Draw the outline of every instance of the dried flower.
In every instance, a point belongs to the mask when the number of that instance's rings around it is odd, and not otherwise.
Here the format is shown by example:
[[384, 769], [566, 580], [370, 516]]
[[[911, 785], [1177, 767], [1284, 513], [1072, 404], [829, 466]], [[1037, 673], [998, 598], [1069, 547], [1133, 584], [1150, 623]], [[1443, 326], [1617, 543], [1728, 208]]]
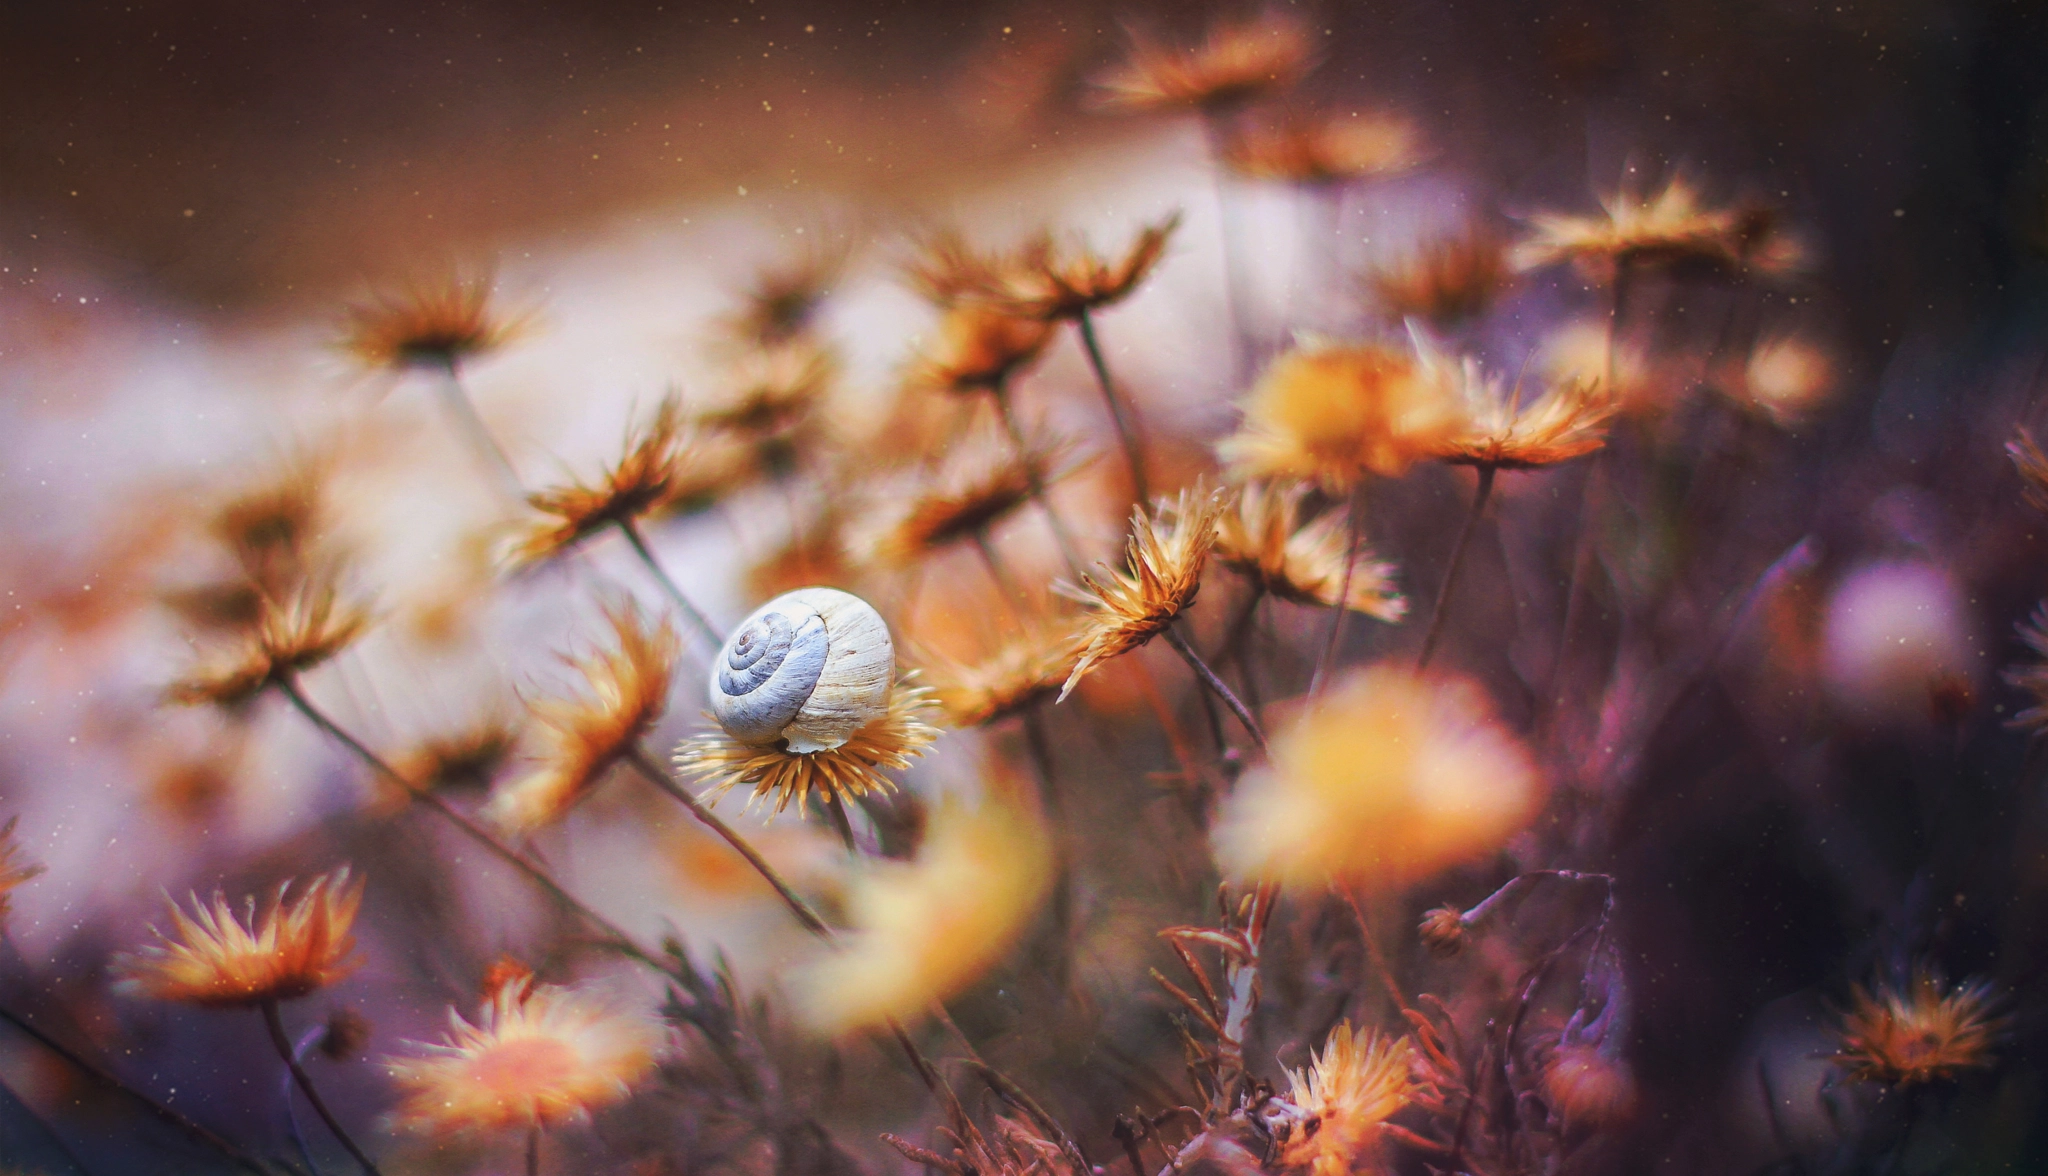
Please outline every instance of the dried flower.
[[496, 791], [484, 809], [486, 817], [502, 828], [527, 834], [560, 818], [648, 731], [665, 710], [680, 643], [672, 627], [665, 620], [650, 628], [645, 617], [629, 604], [613, 604], [603, 611], [617, 638], [617, 651], [599, 650], [582, 659], [563, 658], [588, 684], [591, 696], [538, 701], [531, 706], [547, 744], [536, 769]]
[[724, 325], [741, 340], [758, 347], [770, 348], [793, 341], [808, 331], [819, 308], [844, 271], [851, 253], [844, 236], [837, 245], [816, 245], [824, 236], [816, 233], [806, 238], [814, 244], [779, 264], [763, 267], [742, 295], [742, 308], [727, 319]]
[[936, 337], [914, 362], [908, 380], [913, 386], [958, 394], [1004, 390], [1012, 379], [1036, 363], [1053, 335], [1053, 325], [1042, 320], [1018, 316], [982, 302], [968, 301], [950, 307], [940, 321]]
[[2022, 479], [2022, 491], [2026, 501], [2038, 509], [2048, 511], [2048, 454], [2044, 454], [2028, 430], [2022, 428], [2017, 430], [2013, 439], [2007, 443], [2006, 450]]
[[1993, 1051], [2001, 1020], [1992, 1014], [1993, 990], [1987, 982], [1964, 983], [1949, 987], [1931, 971], [1917, 969], [1903, 988], [1880, 982], [1872, 992], [1859, 986], [1854, 990], [1851, 1008], [1843, 1014], [1840, 1032], [1842, 1051], [1831, 1058], [1853, 1079], [1903, 1087], [1952, 1078], [1960, 1071], [1990, 1067], [1994, 1061]]
[[1070, 445], [1044, 438], [1027, 440], [1025, 452], [1019, 453], [1004, 438], [984, 436], [964, 440], [921, 490], [884, 522], [872, 544], [873, 556], [886, 563], [902, 565], [957, 542], [984, 534], [1032, 499], [1041, 486], [1050, 485], [1079, 468]]
[[680, 401], [672, 395], [662, 400], [652, 418], [642, 427], [629, 430], [621, 458], [594, 484], [574, 483], [529, 494], [527, 502], [544, 517], [532, 523], [513, 549], [513, 559], [527, 564], [553, 557], [610, 525], [628, 523], [671, 504], [687, 492], [702, 492], [702, 485], [684, 473], [693, 460], [694, 439], [685, 425]]
[[1703, 270], [1710, 273], [1776, 275], [1794, 271], [1803, 261], [1798, 246], [1777, 229], [1774, 216], [1767, 209], [1705, 209], [1692, 185], [1676, 177], [1652, 195], [1639, 198], [1623, 190], [1602, 201], [1605, 215], [1589, 218], [1542, 212], [1530, 217], [1533, 233], [1513, 251], [1516, 266], [1526, 271], [1568, 260], [1597, 280], [1609, 281], [1621, 266], [1641, 266]]
[[917, 859], [911, 863], [873, 862], [852, 880], [848, 904], [852, 925], [845, 947], [824, 957], [799, 977], [795, 994], [801, 1016], [816, 1029], [835, 1034], [879, 1024], [887, 1018], [912, 1015], [968, 986], [1003, 956], [1028, 923], [1048, 887], [1052, 858], [1050, 840], [1037, 813], [1017, 800], [1014, 782], [1000, 781], [974, 810], [951, 796], [937, 807]]
[[1228, 876], [1275, 881], [1300, 890], [1320, 889], [1335, 882], [1379, 888], [1403, 885], [1498, 848], [1533, 812], [1542, 787], [1538, 772], [1522, 742], [1501, 726], [1478, 687], [1461, 679], [1427, 676], [1382, 664], [1353, 674], [1301, 708], [1273, 733], [1270, 763], [1246, 773], [1225, 805], [1213, 835], [1217, 858]]
[[1404, 117], [1385, 114], [1360, 115], [1354, 111], [1348, 118], [1335, 116], [1313, 117], [1297, 115], [1237, 131], [1223, 143], [1222, 162], [1233, 171], [1249, 178], [1313, 185], [1331, 184], [1364, 178], [1390, 176], [1410, 171], [1423, 160], [1416, 126]]
[[1483, 316], [1513, 279], [1505, 248], [1495, 235], [1475, 228], [1462, 234], [1431, 241], [1397, 262], [1373, 271], [1366, 283], [1387, 318], [1398, 321], [1415, 316], [1443, 330]]
[[1419, 936], [1433, 955], [1443, 958], [1455, 956], [1462, 951], [1468, 926], [1461, 911], [1454, 907], [1445, 906], [1432, 909], [1425, 913], [1418, 927]]
[[433, 366], [453, 369], [466, 359], [492, 351], [527, 329], [527, 315], [495, 316], [491, 304], [495, 281], [488, 275], [465, 280], [450, 273], [435, 281], [410, 283], [401, 293], [347, 309], [344, 346], [366, 365], [384, 367]]
[[10, 911], [12, 893], [16, 888], [42, 874], [45, 868], [40, 864], [27, 861], [15, 834], [19, 817], [10, 817], [4, 826], [0, 826], [0, 927], [4, 927]]
[[451, 1008], [449, 1033], [443, 1044], [420, 1044], [426, 1056], [388, 1059], [385, 1065], [403, 1094], [393, 1120], [402, 1130], [435, 1135], [523, 1131], [581, 1121], [595, 1111], [624, 1100], [635, 1085], [651, 1073], [663, 1048], [664, 1032], [652, 1019], [613, 1008], [588, 989], [543, 985], [504, 985], [487, 1001], [477, 1022], [467, 1021]]
[[219, 891], [208, 904], [194, 898], [191, 918], [171, 903], [172, 936], [151, 928], [161, 942], [115, 961], [125, 985], [155, 999], [215, 1007], [241, 1007], [300, 997], [336, 981], [353, 970], [354, 941], [350, 931], [364, 891], [360, 882], [350, 885], [348, 868], [314, 878], [288, 903], [289, 881], [280, 887], [269, 909], [259, 915], [252, 897], [241, 920]]
[[748, 566], [744, 581], [749, 599], [760, 603], [792, 590], [809, 586], [822, 586], [853, 590], [860, 573], [851, 556], [844, 533], [844, 506], [836, 500], [814, 510], [810, 518], [801, 522], [785, 542]]
[[714, 800], [737, 786], [751, 790], [750, 804], [772, 796], [775, 813], [815, 792], [826, 798], [858, 797], [895, 788], [885, 771], [905, 769], [936, 740], [939, 707], [930, 688], [916, 683], [909, 673], [892, 690], [888, 709], [838, 748], [808, 753], [744, 744], [715, 727], [683, 740], [673, 759], [681, 772], [707, 786], [707, 795]]
[[1533, 399], [1523, 404], [1519, 380], [1511, 394], [1503, 390], [1501, 378], [1484, 376], [1474, 358], [1454, 359], [1438, 350], [1419, 329], [1411, 330], [1423, 378], [1439, 383], [1446, 396], [1463, 404], [1466, 427], [1443, 443], [1438, 454], [1444, 462], [1507, 469], [1529, 469], [1555, 464], [1594, 452], [1605, 444], [1607, 423], [1617, 410], [1614, 402], [1596, 392], [1597, 385], [1586, 383], [1551, 384]]
[[1098, 580], [1084, 573], [1068, 594], [1088, 605], [1091, 611], [1079, 639], [1085, 643], [1082, 655], [1060, 691], [1061, 702], [1093, 667], [1143, 646], [1168, 626], [1195, 600], [1203, 568], [1216, 540], [1217, 520], [1223, 509], [1223, 492], [1197, 484], [1149, 514], [1142, 508], [1134, 509], [1125, 567]]
[[1414, 462], [1435, 455], [1467, 427], [1461, 403], [1438, 381], [1425, 379], [1414, 358], [1381, 344], [1344, 344], [1308, 338], [1274, 360], [1243, 403], [1244, 418], [1238, 432], [1218, 446], [1221, 456], [1244, 478], [1310, 478], [1334, 493], [1350, 488], [1368, 474], [1399, 476]]
[[995, 259], [975, 249], [957, 229], [945, 228], [924, 235], [915, 242], [913, 254], [901, 263], [901, 272], [909, 285], [934, 306], [947, 310], [970, 300], [992, 281], [997, 264]]
[[1293, 86], [1311, 69], [1317, 55], [1310, 30], [1300, 21], [1271, 11], [1256, 19], [1220, 22], [1212, 26], [1201, 43], [1191, 47], [1168, 46], [1134, 34], [1125, 63], [1099, 80], [1103, 107], [1140, 111], [1192, 109], [1214, 117]]
[[1308, 1115], [1307, 1123], [1284, 1142], [1281, 1159], [1288, 1168], [1307, 1169], [1311, 1176], [1348, 1176], [1360, 1162], [1374, 1158], [1379, 1150], [1383, 1124], [1408, 1103], [1412, 1087], [1413, 1050], [1405, 1038], [1386, 1038], [1370, 1027], [1353, 1028], [1348, 1021], [1338, 1024], [1308, 1068], [1289, 1071], [1289, 1101]]
[[246, 702], [266, 689], [334, 657], [359, 637], [370, 621], [366, 611], [341, 602], [331, 584], [320, 582], [306, 584], [282, 604], [265, 598], [254, 631], [246, 635], [240, 650], [204, 665], [191, 676], [172, 685], [165, 694], [170, 701], [187, 705], [205, 703], [229, 706]]
[[291, 461], [264, 482], [241, 491], [217, 507], [209, 521], [209, 530], [233, 555], [256, 594], [286, 595], [303, 581], [312, 557], [313, 540], [323, 525], [324, 490], [331, 463], [325, 457], [307, 456]]
[[394, 763], [395, 770], [413, 789], [430, 790], [443, 788], [486, 789], [517, 748], [518, 732], [512, 720], [501, 715], [490, 714], [458, 731], [425, 739]]
[[1127, 297], [1163, 257], [1166, 244], [1181, 221], [1178, 211], [1155, 224], [1143, 228], [1118, 261], [1105, 261], [1079, 239], [1063, 243], [1046, 231], [997, 261], [985, 283], [974, 293], [1008, 314], [1049, 322], [1073, 318], [1118, 302]]
[[728, 392], [719, 402], [696, 413], [694, 422], [704, 429], [725, 431], [759, 439], [784, 435], [807, 419], [829, 392], [840, 368], [831, 350], [799, 338], [786, 344], [749, 351], [735, 368]]
[[2040, 733], [2048, 730], [2048, 601], [2043, 601], [2036, 609], [2030, 620], [2016, 627], [2017, 634], [2038, 659], [2033, 664], [2011, 667], [2003, 676], [2008, 683], [2030, 694], [2035, 704], [2015, 714], [2009, 725]]
[[[1335, 608], [1345, 587], [1348, 537], [1337, 515], [1328, 513], [1304, 526], [1299, 515], [1309, 487], [1298, 483], [1284, 487], [1253, 481], [1231, 495], [1217, 520], [1216, 558], [1253, 581], [1261, 590], [1291, 602]], [[1406, 616], [1407, 603], [1393, 583], [1394, 565], [1374, 560], [1368, 551], [1351, 554], [1347, 607], [1392, 624]]]
[[1047, 617], [1029, 620], [1022, 630], [1003, 642], [992, 654], [972, 665], [949, 662], [930, 667], [935, 693], [951, 725], [960, 728], [982, 726], [1019, 713], [1035, 703], [1053, 696], [1071, 675], [1083, 649], [1069, 621]]

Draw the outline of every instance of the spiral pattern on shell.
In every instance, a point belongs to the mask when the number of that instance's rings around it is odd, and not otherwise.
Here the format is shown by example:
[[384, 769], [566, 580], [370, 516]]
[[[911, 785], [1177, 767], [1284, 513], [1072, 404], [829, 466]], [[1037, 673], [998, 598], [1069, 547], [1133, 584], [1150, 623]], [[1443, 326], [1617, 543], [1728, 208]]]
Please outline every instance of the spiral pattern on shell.
[[722, 728], [737, 741], [758, 746], [784, 742], [790, 751], [800, 753], [828, 750], [842, 745], [865, 724], [886, 711], [894, 676], [893, 646], [886, 624], [873, 608], [852, 594], [826, 588], [804, 588], [779, 596], [748, 616], [721, 650], [712, 668], [709, 684], [712, 712]]

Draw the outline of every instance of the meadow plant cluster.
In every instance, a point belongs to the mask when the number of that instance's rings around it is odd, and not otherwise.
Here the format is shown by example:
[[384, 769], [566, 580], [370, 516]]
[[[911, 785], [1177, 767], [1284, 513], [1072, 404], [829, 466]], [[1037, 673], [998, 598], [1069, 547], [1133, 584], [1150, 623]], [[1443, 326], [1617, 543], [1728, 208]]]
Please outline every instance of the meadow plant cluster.
[[[431, 608], [389, 597], [332, 522], [352, 488], [321, 444], [273, 469], [236, 470], [187, 529], [209, 577], [139, 592], [89, 625], [147, 612], [192, 648], [134, 723], [205, 723], [203, 745], [136, 767], [164, 822], [205, 827], [266, 739], [349, 795], [312, 830], [210, 870], [212, 894], [168, 895], [154, 927], [85, 926], [58, 958], [9, 958], [9, 1139], [41, 1172], [80, 1171], [78, 1132], [130, 1132], [160, 1171], [858, 1174], [932, 1169], [956, 1176], [1514, 1174], [1680, 1169], [1809, 1172], [1986, 1170], [2041, 1154], [2038, 978], [2000, 950], [2041, 877], [2027, 740], [2048, 723], [2048, 620], [2007, 641], [1953, 544], [1910, 519], [1909, 476], [1864, 456], [1834, 419], [1859, 404], [1858, 377], [1791, 307], [1829, 280], [1795, 222], [1727, 177], [1643, 171], [1571, 208], [1476, 219], [1356, 272], [1311, 273], [1306, 323], [1254, 304], [1243, 227], [1200, 240], [1169, 206], [1100, 241], [1052, 227], [1019, 241], [952, 224], [771, 260], [716, 327], [723, 386], [678, 388], [641, 407], [603, 468], [566, 472], [495, 437], [467, 376], [548, 329], [548, 311], [480, 270], [431, 275], [337, 314], [336, 346], [398, 395], [438, 397], [449, 465], [495, 500], [494, 521], [448, 561], [482, 569]], [[1296, 90], [1320, 65], [1315, 28], [1274, 14], [1215, 23], [1193, 43], [1137, 37], [1088, 86], [1094, 116], [1195, 120], [1224, 203], [1278, 187], [1312, 211], [1431, 166], [1426, 134], [1403, 114], [1317, 109]], [[576, 617], [554, 678], [521, 678], [439, 729], [399, 738], [353, 685], [352, 660], [477, 656], [490, 609]], [[1198, 250], [1219, 250], [1229, 411], [1200, 419], [1118, 369], [1120, 314]], [[880, 265], [929, 308], [887, 388], [852, 388], [825, 311], [845, 274]], [[1953, 442], [1982, 516], [2016, 535], [2048, 508], [2048, 459], [2015, 415]], [[1744, 1043], [1685, 1031], [1714, 1000], [1744, 1002]], [[0, 897], [39, 884], [13, 825], [0, 849]], [[1803, 938], [1790, 971], [1758, 977], [1750, 935]], [[736, 624], [684, 588], [726, 583], [757, 612]], [[132, 1059], [170, 1051], [203, 1077], [181, 1091]], [[1768, 822], [1711, 803], [1742, 774], [1741, 796], [1775, 793]], [[1788, 842], [1759, 873], [1737, 864], [1745, 835]], [[1881, 536], [1836, 522], [1878, 501], [1900, 522]], [[604, 837], [618, 871], [590, 870], [574, 843]], [[1789, 870], [1807, 879], [1792, 911], [1771, 896]], [[1724, 857], [1686, 847], [1704, 822]]]

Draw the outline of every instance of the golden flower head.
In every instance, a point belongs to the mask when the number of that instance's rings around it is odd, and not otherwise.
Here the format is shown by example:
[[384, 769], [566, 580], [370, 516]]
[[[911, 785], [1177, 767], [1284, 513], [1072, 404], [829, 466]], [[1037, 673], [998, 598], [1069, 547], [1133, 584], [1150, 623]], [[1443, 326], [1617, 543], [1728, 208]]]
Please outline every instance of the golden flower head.
[[1812, 342], [1792, 335], [1760, 341], [1752, 350], [1744, 366], [1737, 399], [1781, 425], [1792, 424], [1812, 413], [1833, 391], [1836, 381], [1835, 363], [1826, 350]]
[[1529, 469], [1555, 464], [1594, 452], [1605, 444], [1607, 422], [1616, 412], [1616, 404], [1587, 382], [1556, 383], [1524, 403], [1520, 379], [1511, 392], [1503, 390], [1501, 378], [1483, 374], [1475, 358], [1454, 358], [1438, 350], [1420, 329], [1411, 330], [1423, 378], [1439, 383], [1445, 396], [1464, 405], [1465, 428], [1442, 443], [1437, 455], [1445, 462], [1506, 469]]
[[206, 703], [229, 706], [247, 702], [266, 689], [334, 657], [361, 636], [371, 620], [365, 610], [342, 602], [331, 583], [319, 580], [306, 583], [283, 602], [262, 598], [255, 628], [244, 636], [238, 649], [202, 665], [193, 675], [173, 684], [165, 693], [169, 701], [188, 705]]
[[528, 327], [528, 315], [501, 317], [492, 311], [494, 279], [488, 275], [465, 279], [449, 273], [435, 280], [414, 282], [399, 293], [347, 308], [344, 347], [365, 364], [378, 367], [428, 366], [454, 368], [466, 359], [492, 351], [522, 333]]
[[1432, 240], [1396, 262], [1373, 271], [1366, 279], [1367, 287], [1387, 319], [1422, 318], [1438, 328], [1453, 327], [1483, 316], [1513, 280], [1505, 248], [1496, 236], [1475, 227], [1461, 234]]
[[2048, 512], [2048, 455], [2044, 453], [2028, 430], [2022, 428], [2017, 430], [2013, 439], [2007, 443], [2006, 450], [2022, 480], [2022, 493], [2027, 502], [2038, 509]]
[[974, 294], [1006, 313], [1047, 322], [1073, 318], [1120, 301], [1132, 293], [1164, 255], [1165, 247], [1182, 219], [1177, 211], [1161, 221], [1142, 229], [1121, 257], [1112, 262], [1101, 258], [1081, 239], [1060, 240], [1048, 231], [1033, 237], [1011, 253], [996, 259], [987, 280]]
[[695, 440], [684, 421], [681, 403], [674, 395], [664, 398], [647, 424], [629, 430], [621, 457], [595, 484], [574, 483], [529, 494], [528, 504], [543, 517], [532, 522], [511, 553], [518, 562], [531, 563], [555, 556], [606, 527], [630, 522], [661, 510], [686, 494], [703, 492], [702, 482], [687, 473], [695, 458]]
[[450, 1031], [442, 1044], [420, 1044], [424, 1056], [387, 1059], [386, 1066], [402, 1093], [393, 1123], [404, 1130], [431, 1135], [520, 1132], [585, 1120], [592, 1112], [624, 1100], [655, 1067], [664, 1046], [664, 1029], [648, 1017], [616, 1009], [588, 989], [533, 984], [527, 981], [501, 984], [473, 1023], [450, 1009]]
[[1414, 1086], [1412, 1048], [1405, 1038], [1389, 1038], [1368, 1027], [1353, 1028], [1348, 1021], [1338, 1024], [1309, 1067], [1290, 1071], [1288, 1100], [1306, 1114], [1308, 1120], [1284, 1142], [1281, 1159], [1286, 1168], [1306, 1169], [1311, 1176], [1348, 1176], [1360, 1163], [1378, 1155], [1382, 1126], [1408, 1103]]
[[680, 647], [676, 633], [665, 620], [651, 626], [636, 607], [621, 603], [609, 605], [603, 611], [617, 638], [616, 650], [594, 650], [584, 658], [563, 658], [590, 686], [589, 696], [537, 701], [530, 707], [546, 743], [536, 768], [496, 790], [483, 810], [486, 817], [501, 828], [527, 834], [560, 818], [643, 737], [664, 712]]
[[921, 488], [881, 524], [871, 546], [874, 557], [887, 564], [903, 565], [962, 540], [984, 535], [1030, 501], [1041, 488], [1053, 484], [1080, 467], [1071, 445], [1045, 438], [1028, 439], [1021, 454], [1004, 438], [986, 434], [963, 441]]
[[905, 769], [936, 741], [940, 731], [934, 724], [940, 709], [931, 689], [917, 683], [909, 672], [893, 686], [887, 710], [837, 748], [800, 754], [781, 747], [743, 744], [716, 726], [682, 741], [673, 759], [681, 773], [707, 786], [707, 795], [713, 800], [737, 786], [751, 791], [750, 804], [773, 796], [773, 812], [781, 812], [792, 802], [800, 803], [813, 792], [827, 798], [857, 797], [895, 788], [885, 771]]
[[1223, 509], [1223, 493], [1198, 483], [1169, 503], [1161, 502], [1153, 513], [1135, 508], [1124, 570], [1112, 570], [1100, 580], [1083, 573], [1078, 586], [1065, 591], [1088, 606], [1091, 612], [1079, 637], [1084, 651], [1059, 693], [1061, 702], [1093, 667], [1144, 645], [1170, 625], [1196, 598], [1203, 569], [1216, 541], [1217, 520]]
[[1697, 192], [1684, 178], [1673, 178], [1655, 193], [1643, 198], [1622, 190], [1603, 201], [1604, 214], [1593, 218], [1541, 212], [1530, 217], [1532, 232], [1512, 253], [1517, 267], [1528, 270], [1569, 260], [1595, 279], [1609, 280], [1623, 267], [1641, 266], [1729, 275], [1781, 275], [1797, 269], [1803, 260], [1799, 246], [1778, 228], [1774, 214], [1761, 207], [1718, 209], [1703, 208]]
[[965, 301], [949, 307], [938, 324], [936, 336], [914, 361], [907, 380], [912, 386], [959, 394], [1005, 390], [1012, 379], [1036, 364], [1053, 335], [1053, 325], [1040, 319], [1019, 316], [983, 302]]
[[261, 483], [243, 489], [217, 506], [207, 524], [211, 532], [234, 557], [254, 592], [278, 595], [289, 592], [305, 577], [315, 543], [324, 523], [325, 486], [332, 462], [324, 454], [298, 456]]
[[1000, 780], [976, 808], [950, 796], [938, 805], [915, 861], [871, 863], [852, 880], [848, 903], [852, 926], [842, 949], [828, 954], [798, 977], [795, 997], [801, 1017], [820, 1032], [840, 1033], [876, 1025], [891, 1017], [912, 1016], [969, 985], [1003, 957], [1032, 918], [1050, 881], [1052, 858], [1050, 839], [1037, 813], [1020, 799], [1015, 782]]
[[1211, 27], [1202, 41], [1191, 47], [1172, 46], [1134, 34], [1125, 62], [1098, 80], [1102, 107], [1139, 111], [1190, 109], [1210, 115], [1225, 114], [1249, 103], [1291, 88], [1312, 68], [1318, 55], [1310, 29], [1303, 23], [1276, 11], [1255, 18], [1220, 22]]
[[800, 338], [780, 345], [749, 350], [735, 368], [725, 397], [695, 414], [695, 423], [702, 428], [759, 439], [784, 435], [808, 419], [831, 390], [840, 367], [831, 349]]
[[1399, 476], [1413, 463], [1435, 455], [1468, 427], [1463, 405], [1440, 380], [1427, 379], [1414, 357], [1378, 343], [1344, 344], [1309, 337], [1273, 361], [1244, 401], [1241, 429], [1218, 446], [1221, 456], [1244, 478], [1309, 479], [1334, 492], [1348, 489], [1367, 475]]
[[155, 931], [160, 941], [115, 961], [125, 986], [152, 998], [211, 1007], [251, 1006], [303, 996], [336, 981], [353, 970], [354, 940], [350, 931], [364, 891], [360, 882], [351, 885], [348, 868], [314, 878], [287, 902], [291, 882], [280, 887], [270, 907], [259, 915], [252, 897], [241, 919], [219, 891], [207, 904], [194, 897], [191, 917], [171, 903], [172, 935]]
[[43, 865], [27, 861], [15, 834], [18, 816], [10, 818], [0, 830], [0, 927], [4, 927], [10, 908], [12, 891], [45, 872]]
[[[1216, 558], [1253, 581], [1263, 590], [1286, 601], [1335, 608], [1345, 587], [1348, 537], [1338, 516], [1332, 512], [1304, 525], [1300, 509], [1310, 487], [1300, 483], [1284, 486], [1252, 481], [1231, 494], [1217, 520]], [[1348, 608], [1390, 623], [1402, 620], [1408, 605], [1393, 583], [1394, 565], [1374, 560], [1369, 552], [1362, 550], [1350, 556]]]
[[1423, 158], [1416, 125], [1402, 116], [1379, 113], [1362, 115], [1354, 111], [1348, 116], [1333, 115], [1318, 117], [1297, 114], [1237, 131], [1223, 143], [1222, 161], [1231, 170], [1248, 178], [1314, 185], [1401, 174], [1417, 167]]
[[1021, 631], [1006, 639], [992, 654], [971, 665], [948, 661], [929, 667], [934, 690], [950, 724], [958, 728], [982, 726], [1019, 713], [1035, 703], [1054, 696], [1072, 673], [1083, 648], [1068, 620], [1048, 617], [1029, 620]]
[[1993, 989], [1985, 981], [1948, 986], [1931, 971], [1916, 970], [1904, 986], [1881, 982], [1873, 991], [1858, 986], [1840, 1025], [1841, 1051], [1831, 1059], [1852, 1078], [1902, 1087], [1952, 1078], [1961, 1071], [1988, 1067], [1994, 1063], [1993, 1049], [2002, 1021], [1992, 1013]]
[[1461, 679], [1425, 675], [1383, 664], [1353, 674], [1300, 708], [1273, 733], [1270, 763], [1248, 772], [1225, 804], [1213, 836], [1217, 858], [1227, 876], [1279, 882], [1295, 889], [1318, 890], [1332, 883], [1396, 888], [1499, 848], [1534, 812], [1543, 784], [1522, 742], [1501, 726], [1478, 687]]

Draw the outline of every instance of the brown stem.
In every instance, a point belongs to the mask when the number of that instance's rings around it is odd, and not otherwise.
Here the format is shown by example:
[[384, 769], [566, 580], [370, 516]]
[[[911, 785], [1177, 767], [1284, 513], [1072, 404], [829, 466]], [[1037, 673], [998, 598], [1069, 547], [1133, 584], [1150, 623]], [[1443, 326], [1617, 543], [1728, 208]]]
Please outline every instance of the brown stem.
[[861, 851], [846, 807], [842, 798], [836, 793], [826, 793], [824, 800], [824, 807], [829, 820], [847, 852], [854, 857], [861, 857]]
[[541, 1126], [537, 1119], [530, 1129], [526, 1143], [525, 1162], [526, 1176], [539, 1176], [540, 1166], [539, 1160], [540, 1156]]
[[1104, 397], [1128, 464], [1132, 480], [1134, 498], [1138, 503], [1147, 505], [1151, 502], [1142, 443], [1139, 437], [1134, 408], [1124, 402], [1115, 389], [1100, 348], [1090, 313], [1085, 307], [1076, 314], [1075, 321], [1088, 359]]
[[1073, 538], [1064, 521], [1052, 505], [1043, 472], [1032, 455], [1025, 435], [1014, 414], [1007, 385], [998, 385], [992, 392], [999, 418], [1020, 461], [1026, 464], [1031, 495], [1045, 515], [1070, 575], [1078, 578], [1083, 565]]
[[1266, 737], [1258, 722], [1237, 696], [1213, 671], [1186, 640], [1173, 626], [1169, 625], [1162, 633], [1166, 640], [1186, 662], [1203, 684], [1232, 711], [1263, 753], [1269, 751]]
[[643, 563], [648, 567], [665, 593], [683, 614], [697, 632], [715, 651], [724, 644], [723, 638], [702, 612], [690, 601], [654, 557], [636, 523], [630, 519], [619, 519], [616, 524]]
[[1456, 582], [1469, 541], [1491, 493], [1497, 470], [1494, 465], [1479, 465], [1478, 470], [1478, 483], [1472, 507], [1467, 514], [1456, 539], [1451, 558], [1434, 604], [1430, 622], [1416, 664], [1417, 671], [1426, 668], [1437, 646], [1447, 614], [1447, 606]]
[[291, 1043], [283, 1028], [277, 1000], [265, 999], [259, 1006], [273, 1045], [285, 1063], [308, 1102], [344, 1148], [369, 1176], [382, 1176], [377, 1167], [347, 1133], [327, 1106], [296, 1057]]

